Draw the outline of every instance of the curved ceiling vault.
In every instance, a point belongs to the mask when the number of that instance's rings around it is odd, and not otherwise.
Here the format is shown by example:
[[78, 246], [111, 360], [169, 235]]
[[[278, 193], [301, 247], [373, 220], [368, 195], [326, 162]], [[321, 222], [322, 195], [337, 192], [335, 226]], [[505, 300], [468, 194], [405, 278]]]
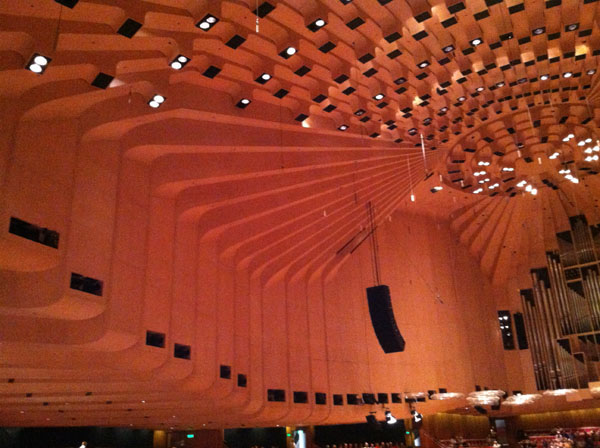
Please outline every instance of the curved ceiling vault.
[[[548, 243], [570, 214], [585, 212], [591, 222], [599, 222], [599, 108], [600, 2], [593, 0], [429, 0], [288, 0], [282, 1], [228, 0], [78, 0], [71, 9], [52, 0], [6, 0], [0, 3], [0, 129], [9, 137], [0, 141], [3, 221], [16, 216], [62, 233], [59, 251], [27, 244], [8, 234], [0, 240], [0, 281], [4, 283], [0, 304], [5, 363], [0, 367], [0, 422], [26, 425], [131, 424], [141, 427], [174, 425], [173, 409], [187, 403], [188, 421], [197, 424], [215, 418], [217, 427], [227, 424], [227, 413], [236, 408], [238, 423], [345, 421], [326, 412], [302, 414], [265, 407], [262, 387], [243, 394], [203, 373], [199, 364], [173, 364], [140, 349], [142, 328], [166, 328], [194, 313], [205, 313], [208, 334], [241, 319], [233, 310], [244, 309], [244, 295], [285, 293], [296, 283], [330, 278], [350, 256], [349, 247], [369, 233], [365, 204], [372, 202], [380, 222], [403, 205], [450, 220], [461, 241], [479, 258], [483, 271], [499, 285], [531, 261], [524, 254], [516, 263], [514, 256], [526, 241], [535, 253], [530, 235], [544, 235]], [[79, 265], [92, 277], [106, 279], [110, 296], [136, 298], [119, 304], [63, 291], [72, 265]], [[215, 360], [224, 349], [216, 343], [194, 352]], [[106, 367], [100, 375], [87, 367], [91, 350]], [[193, 306], [195, 294], [206, 296], [204, 312]], [[184, 328], [176, 335], [182, 340], [193, 338], [194, 329]], [[216, 283], [232, 298], [219, 302]], [[417, 203], [406, 199], [421, 181]], [[199, 288], [196, 278], [218, 278]], [[36, 405], [56, 411], [51, 420]], [[73, 417], [67, 407], [75, 406], [82, 418]], [[118, 413], [105, 408], [114, 403]]]

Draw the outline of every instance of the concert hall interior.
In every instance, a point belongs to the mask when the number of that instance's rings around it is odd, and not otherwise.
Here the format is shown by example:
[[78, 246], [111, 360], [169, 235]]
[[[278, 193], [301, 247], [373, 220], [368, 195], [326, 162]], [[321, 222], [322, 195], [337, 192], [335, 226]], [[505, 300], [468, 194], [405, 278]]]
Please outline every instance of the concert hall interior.
[[[527, 431], [600, 426], [600, 85], [597, 72], [600, 54], [600, 1], [583, 0], [1, 0], [0, 5], [0, 427], [0, 444], [12, 448], [48, 433], [91, 439], [90, 448], [103, 446], [237, 448], [277, 444], [319, 446], [358, 442], [391, 442], [433, 448], [458, 435], [467, 439], [486, 439], [492, 430], [500, 444], [515, 446]], [[337, 437], [361, 428], [378, 437], [394, 424], [401, 425], [381, 440]], [[102, 443], [107, 429], [138, 438]]]

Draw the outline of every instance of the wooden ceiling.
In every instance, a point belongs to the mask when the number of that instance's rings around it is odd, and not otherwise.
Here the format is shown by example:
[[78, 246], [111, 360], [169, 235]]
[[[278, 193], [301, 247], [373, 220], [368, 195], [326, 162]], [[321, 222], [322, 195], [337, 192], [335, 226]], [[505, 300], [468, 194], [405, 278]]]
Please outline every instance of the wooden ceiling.
[[[23, 425], [133, 423], [138, 427], [164, 426], [177, 403], [190, 401], [187, 413], [203, 415], [192, 422], [208, 421], [206, 415], [219, 414], [217, 425], [223, 426], [229, 409], [247, 399], [233, 394], [215, 404], [200, 403], [218, 396], [188, 393], [205, 387], [191, 382], [173, 392], [171, 381], [155, 384], [143, 357], [119, 361], [137, 340], [124, 330], [130, 323], [96, 302], [55, 294], [57, 286], [42, 273], [67, 272], [66, 263], [82, 263], [95, 278], [114, 278], [124, 271], [147, 280], [142, 292], [153, 298], [170, 289], [161, 281], [171, 272], [178, 272], [174, 287], [183, 298], [192, 287], [190, 277], [215, 275], [221, 267], [250, 273], [262, 285], [291, 284], [300, 276], [333, 276], [369, 230], [365, 203], [374, 204], [379, 224], [400, 207], [449, 220], [495, 284], [503, 284], [517, 268], [530, 268], [528, 255], [516, 263], [511, 254], [541, 231], [549, 240], [571, 214], [584, 212], [597, 223], [600, 161], [585, 159], [598, 154], [600, 89], [596, 71], [600, 54], [600, 3], [596, 0], [481, 0], [465, 1], [365, 0], [212, 1], [208, 0], [5, 0], [0, 3], [0, 130], [13, 137], [0, 141], [3, 219], [16, 215], [66, 236], [78, 223], [82, 237], [69, 236], [70, 256], [30, 248], [8, 237], [0, 242], [2, 277], [8, 285], [0, 303], [7, 363], [1, 369], [0, 422]], [[114, 370], [84, 370], [89, 352], [71, 353], [65, 345], [103, 351], [101, 363], [116, 362]], [[243, 414], [250, 422], [283, 422], [264, 411], [261, 402]], [[107, 242], [80, 229], [112, 229], [116, 238]], [[65, 407], [75, 403], [88, 419], [72, 421]], [[37, 330], [42, 319], [50, 319], [57, 330], [52, 336]], [[170, 365], [158, 373], [167, 379], [186, 375]], [[32, 404], [52, 407], [52, 418], [42, 411], [26, 412]], [[87, 395], [92, 384], [101, 392], [101, 402]], [[107, 403], [119, 402], [120, 414], [106, 411]], [[38, 292], [22, 292], [22, 284], [38, 284]], [[28, 71], [40, 54], [48, 63]], [[201, 253], [190, 242], [211, 242]], [[145, 400], [154, 401], [154, 412], [144, 410]], [[145, 312], [158, 316], [164, 311], [158, 306]], [[137, 365], [124, 379], [122, 368]], [[580, 183], [566, 178], [566, 168]], [[531, 223], [524, 234], [520, 221]], [[531, 243], [531, 252], [544, 244]]]

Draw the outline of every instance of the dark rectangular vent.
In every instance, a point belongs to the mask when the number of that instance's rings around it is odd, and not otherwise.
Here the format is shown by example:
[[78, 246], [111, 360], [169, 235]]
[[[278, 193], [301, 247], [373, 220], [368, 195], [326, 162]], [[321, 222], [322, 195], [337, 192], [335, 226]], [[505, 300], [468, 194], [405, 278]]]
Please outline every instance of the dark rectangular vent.
[[164, 333], [157, 332], [151, 331], [147, 330], [149, 331], [146, 331], [146, 345], [160, 348], [164, 348], [165, 346], [165, 339], [166, 337]]
[[319, 47], [319, 49], [321, 52], [326, 54], [327, 53], [336, 47], [336, 46], [333, 42], [329, 41]]
[[424, 30], [421, 31], [413, 35], [413, 38], [417, 41], [421, 40], [428, 36], [428, 33]]
[[100, 72], [92, 82], [91, 85], [98, 88], [102, 89], [106, 89], [110, 84], [114, 78], [113, 76]]
[[357, 394], [346, 394], [347, 400], [348, 405], [359, 405], [360, 403], [359, 398]]
[[336, 83], [340, 84], [344, 82], [349, 79], [349, 75], [348, 77], [346, 74], [342, 74], [333, 79]]
[[385, 39], [388, 43], [392, 43], [397, 40], [401, 38], [403, 36], [398, 32], [394, 32], [385, 37]]
[[327, 399], [326, 401], [327, 397], [326, 393], [315, 392], [315, 404], [320, 405], [326, 405]]
[[455, 4], [449, 6], [448, 9], [451, 14], [455, 14], [460, 11], [465, 9], [465, 6], [463, 2], [459, 2]]
[[232, 371], [231, 366], [227, 365], [220, 365], [220, 370], [219, 368], [220, 374], [220, 378], [225, 379], [231, 379], [231, 373], [232, 375], [231, 369]]
[[303, 65], [294, 72], [297, 75], [301, 77], [305, 75], [311, 71], [311, 68], [310, 68], [305, 65]]
[[203, 76], [204, 76], [211, 79], [215, 78], [220, 72], [221, 70], [220, 68], [211, 65], [204, 71]]
[[271, 402], [285, 402], [285, 390], [279, 389], [268, 389], [267, 392], [267, 400]]
[[142, 24], [132, 19], [128, 18], [121, 26], [117, 31], [117, 33], [122, 35], [128, 38], [132, 38], [142, 26]]
[[103, 281], [89, 277], [86, 277], [80, 274], [76, 273], [71, 273], [70, 288], [81, 291], [98, 296], [102, 296], [103, 288]]
[[280, 89], [273, 95], [276, 97], [281, 99], [285, 97], [289, 92], [285, 89]]
[[174, 346], [174, 357], [177, 358], [189, 360], [191, 359], [191, 346], [182, 344], [175, 343]]
[[520, 3], [509, 7], [509, 12], [510, 14], [514, 14], [525, 10], [525, 5], [524, 3]]
[[357, 59], [363, 64], [368, 62], [374, 59], [374, 55], [370, 53], [365, 53], [364, 55]]
[[11, 217], [9, 225], [9, 233], [10, 233], [46, 246], [54, 248], [58, 248], [59, 240], [59, 233], [55, 231], [40, 227], [17, 218]]
[[237, 377], [237, 386], [239, 387], [246, 388], [247, 386], [247, 375], [243, 374], [238, 374]]
[[366, 77], [371, 77], [377, 73], [379, 72], [376, 69], [372, 68], [371, 68], [363, 73], [363, 75]]
[[365, 23], [365, 22], [362, 18], [358, 17], [356, 17], [356, 18], [347, 23], [346, 26], [353, 30]]
[[456, 18], [453, 16], [441, 22], [445, 29], [458, 23]]
[[378, 393], [377, 396], [377, 402], [380, 404], [385, 404], [389, 403], [389, 395], [386, 393]]
[[334, 394], [333, 397], [333, 403], [335, 406], [339, 406], [343, 405], [343, 395], [339, 394]]
[[226, 43], [226, 45], [233, 49], [236, 49], [246, 41], [246, 39], [245, 38], [241, 36], [236, 34]]
[[296, 403], [308, 403], [308, 394], [307, 392], [299, 391], [294, 391], [293, 394], [293, 402]]
[[255, 15], [258, 15], [259, 18], [263, 18], [275, 9], [275, 6], [274, 6], [267, 2], [263, 2], [254, 12]]
[[376, 404], [376, 401], [375, 394], [371, 393], [363, 393], [362, 396], [363, 402], [366, 404]]
[[402, 403], [401, 393], [392, 393], [391, 396], [391, 402], [394, 403]]

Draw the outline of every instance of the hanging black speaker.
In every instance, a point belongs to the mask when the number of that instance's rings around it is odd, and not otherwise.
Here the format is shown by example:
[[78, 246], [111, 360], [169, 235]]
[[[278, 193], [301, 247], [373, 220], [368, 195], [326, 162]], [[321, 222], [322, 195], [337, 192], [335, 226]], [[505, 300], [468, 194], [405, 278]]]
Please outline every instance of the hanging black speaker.
[[375, 333], [381, 346], [385, 353], [403, 352], [405, 346], [405, 342], [397, 326], [393, 312], [389, 288], [386, 284], [367, 288], [367, 294], [369, 310], [372, 323]]

